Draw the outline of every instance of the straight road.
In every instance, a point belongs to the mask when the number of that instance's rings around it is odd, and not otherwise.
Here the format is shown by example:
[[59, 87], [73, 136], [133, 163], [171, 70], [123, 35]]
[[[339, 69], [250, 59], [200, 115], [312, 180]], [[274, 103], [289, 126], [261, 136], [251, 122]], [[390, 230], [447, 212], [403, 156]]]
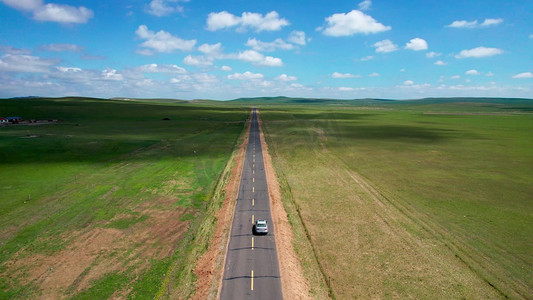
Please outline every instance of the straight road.
[[[257, 119], [256, 109], [254, 107], [250, 127], [249, 140], [246, 150], [239, 193], [236, 203], [230, 239], [227, 253], [221, 293], [220, 298], [224, 300], [229, 299], [282, 299], [279, 265], [270, 210], [270, 205]], [[252, 231], [253, 222], [259, 219], [264, 219], [268, 221], [269, 233], [265, 236], [253, 236]]]

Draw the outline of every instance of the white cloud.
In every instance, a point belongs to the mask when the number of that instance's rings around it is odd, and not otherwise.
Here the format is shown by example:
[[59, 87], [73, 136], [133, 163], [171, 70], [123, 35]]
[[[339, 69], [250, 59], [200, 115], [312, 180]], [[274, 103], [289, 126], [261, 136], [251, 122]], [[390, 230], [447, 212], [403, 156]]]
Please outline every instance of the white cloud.
[[202, 56], [196, 56], [188, 55], [183, 59], [183, 63], [187, 65], [199, 67], [204, 67], [209, 66], [213, 64], [213, 58]]
[[362, 11], [364, 11], [369, 10], [372, 4], [372, 1], [370, 0], [365, 0], [361, 2], [358, 5], [359, 9]]
[[225, 65], [221, 67], [222, 72], [223, 71], [227, 71], [226, 72], [232, 71], [232, 68], [228, 66]]
[[292, 31], [287, 39], [290, 42], [295, 44], [302, 45], [302, 46], [306, 45], [306, 37], [305, 32], [301, 31]]
[[123, 80], [123, 75], [117, 72], [119, 71], [115, 70], [117, 69], [107, 68], [101, 72], [102, 78], [106, 80], [112, 80], [116, 81]]
[[243, 61], [252, 62], [259, 62], [264, 60], [264, 55], [256, 51], [252, 50], [245, 50], [247, 51], [239, 52], [236, 58]]
[[279, 31], [281, 28], [290, 24], [286, 19], [280, 18], [278, 13], [275, 11], [271, 11], [264, 16], [258, 13], [244, 12], [242, 13], [241, 18], [225, 11], [217, 13], [209, 13], [207, 20], [207, 30], [212, 31], [238, 26], [237, 31], [244, 32], [248, 28], [253, 28], [256, 32], [267, 31]]
[[259, 65], [268, 66], [283, 66], [283, 64], [282, 59], [269, 56], [266, 56], [263, 61], [258, 63]]
[[136, 31], [136, 35], [140, 38], [146, 40], [140, 46], [154, 50], [158, 52], [163, 52], [168, 53], [172, 52], [176, 50], [188, 51], [193, 49], [196, 43], [196, 40], [184, 40], [171, 34], [167, 32], [162, 30], [156, 33], [148, 29], [146, 25], [140, 25]]
[[369, 74], [369, 77], [379, 77], [380, 75], [380, 74], [376, 72], [372, 72], [374, 73]]
[[498, 25], [499, 24], [503, 22], [503, 19], [497, 18], [499, 19], [485, 19], [483, 23], [480, 24], [481, 27], [485, 27]]
[[439, 60], [434, 63], [434, 64], [439, 66], [443, 66], [448, 64], [442, 61], [443, 60]]
[[343, 73], [335, 72], [331, 75], [333, 79], [334, 78], [358, 78], [362, 76], [358, 75], [357, 75], [349, 73]]
[[350, 36], [356, 34], [366, 34], [377, 33], [390, 30], [391, 26], [386, 26], [378, 22], [370, 16], [363, 13], [363, 12], [357, 10], [353, 10], [347, 14], [341, 13], [333, 14], [325, 19], [327, 23], [327, 27], [323, 30], [323, 34], [330, 36]]
[[445, 27], [458, 28], [464, 28], [469, 29], [480, 28], [484, 28], [498, 25], [503, 22], [503, 19], [497, 18], [499, 19], [485, 19], [481, 24], [476, 20], [472, 21], [468, 21], [462, 20], [455, 21]]
[[477, 27], [477, 21], [472, 21], [470, 22], [463, 20], [459, 21], [455, 21], [445, 27], [460, 28], [475, 28], [476, 25]]
[[272, 42], [263, 42], [254, 38], [252, 38], [247, 40], [246, 46], [250, 47], [255, 50], [258, 51], [264, 51], [269, 52], [274, 51], [277, 49], [286, 50], [290, 50], [294, 48], [293, 44], [286, 43], [283, 39], [279, 38], [275, 40]]
[[[176, 12], [181, 12], [183, 11], [183, 7], [179, 6], [171, 6], [167, 4], [169, 0], [152, 0], [149, 5], [148, 4], [147, 11], [148, 13], [159, 17], [169, 15]], [[170, 0], [171, 3], [172, 2], [178, 2], [175, 0]]]
[[41, 48], [47, 51], [56, 52], [62, 52], [66, 51], [75, 52], [79, 52], [83, 51], [84, 48], [74, 44], [50, 44], [46, 45], [43, 45]]
[[0, 59], [0, 71], [5, 72], [20, 72], [41, 73], [45, 73], [50, 71], [50, 67], [59, 62], [56, 60], [48, 59], [44, 59], [39, 57], [27, 55], [11, 54], [4, 54]]
[[32, 11], [37, 9], [43, 5], [43, 1], [41, 0], [1, 0], [4, 4], [9, 6], [15, 9], [19, 10]]
[[442, 53], [437, 53], [432, 51], [427, 53], [426, 52], [426, 57], [428, 58], [432, 58], [437, 57], [442, 55]]
[[416, 51], [425, 50], [429, 49], [428, 48], [427, 42], [423, 39], [419, 38], [413, 38], [415, 39], [411, 39], [408, 43], [406, 43], [405, 49], [408, 49]]
[[140, 66], [135, 69], [137, 70], [144, 73], [175, 73], [182, 74], [187, 72], [185, 69], [177, 65], [171, 64], [165, 65], [167, 64], [158, 64], [152, 63], [154, 64], [149, 64]]
[[533, 78], [533, 73], [529, 72], [523, 72], [525, 73], [520, 73], [513, 76], [511, 77], [516, 79], [525, 78]]
[[373, 46], [376, 47], [376, 52], [379, 53], [386, 53], [393, 52], [399, 50], [398, 46], [391, 41], [387, 39], [375, 43]]
[[93, 17], [94, 15], [93, 11], [85, 7], [81, 6], [77, 8], [72, 6], [66, 5], [49, 3], [34, 10], [34, 19], [42, 21], [47, 21], [63, 23], [87, 23], [89, 19]]
[[403, 82], [403, 85], [413, 85], [414, 83], [415, 82], [411, 80], [407, 80]]
[[0, 52], [8, 54], [25, 55], [31, 54], [31, 50], [27, 49], [15, 48], [10, 46], [6, 46], [0, 45]]
[[222, 46], [220, 42], [219, 43], [213, 44], [212, 45], [208, 44], [203, 44], [200, 46], [198, 48], [199, 51], [209, 56], [214, 57], [218, 57], [222, 55]]
[[33, 19], [41, 21], [48, 21], [62, 23], [87, 23], [94, 15], [93, 11], [83, 6], [77, 7], [67, 5], [51, 3], [45, 5], [42, 0], [0, 0], [5, 4], [15, 9], [34, 13], [33, 14]]
[[282, 60], [280, 58], [276, 58], [271, 56], [265, 56], [262, 54], [254, 50], [246, 50], [242, 52], [237, 53], [239, 54], [228, 56], [231, 58], [235, 58], [242, 61], [249, 62], [255, 65], [268, 66], [282, 66], [283, 64]]
[[474, 69], [472, 69], [467, 71], [464, 73], [467, 75], [480, 75], [481, 73]]
[[290, 87], [295, 88], [303, 88], [304, 86], [304, 85], [296, 83], [292, 83], [291, 82]]
[[452, 78], [450, 79], [459, 79], [460, 77], [460, 75], [455, 75], [450, 77]]
[[345, 92], [354, 91], [355, 89], [351, 87], [339, 87], [338, 90], [342, 92]]
[[489, 71], [489, 72], [484, 75], [488, 77], [493, 77], [494, 75], [494, 73], [493, 73]]
[[373, 56], [367, 56], [360, 59], [362, 61], [368, 61], [373, 59], [375, 57]]
[[204, 84], [210, 84], [215, 83], [219, 81], [217, 77], [213, 75], [205, 73], [197, 73], [199, 74], [194, 74], [193, 77], [197, 82]]
[[235, 73], [227, 76], [228, 79], [237, 80], [255, 80], [262, 79], [264, 78], [263, 74], [257, 73], [252, 73], [248, 71], [247, 71], [243, 73]]
[[240, 24], [241, 20], [240, 18], [236, 16], [225, 11], [221, 11], [223, 12], [215, 13], [211, 13], [208, 15], [207, 24], [207, 29], [211, 31], [214, 31], [228, 27], [232, 27], [237, 25]]
[[297, 79], [297, 77], [293, 76], [289, 76], [285, 74], [282, 74], [274, 78], [275, 80], [282, 81], [296, 81]]
[[80, 72], [83, 70], [81, 68], [73, 67], [63, 67], [59, 66], [55, 68], [57, 69], [57, 70], [63, 73]]
[[467, 50], [462, 50], [459, 55], [454, 56], [459, 59], [464, 58], [469, 58], [471, 57], [476, 58], [487, 57], [502, 54], [503, 50], [496, 48], [479, 47]]
[[530, 34], [529, 37], [531, 39], [533, 39], [533, 34]]

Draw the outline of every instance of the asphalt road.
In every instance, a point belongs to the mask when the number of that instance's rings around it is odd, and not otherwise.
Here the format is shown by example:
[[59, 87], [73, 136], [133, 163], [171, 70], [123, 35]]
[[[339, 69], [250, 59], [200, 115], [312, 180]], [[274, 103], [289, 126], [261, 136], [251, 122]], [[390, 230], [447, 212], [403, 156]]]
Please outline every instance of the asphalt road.
[[[276, 246], [274, 236], [273, 224], [271, 219], [269, 199], [257, 119], [256, 110], [254, 108], [250, 129], [249, 140], [246, 150], [239, 193], [237, 198], [225, 266], [220, 299], [282, 299], [281, 285]], [[264, 219], [268, 221], [269, 233], [265, 236], [254, 236], [252, 232], [253, 222], [258, 219]]]

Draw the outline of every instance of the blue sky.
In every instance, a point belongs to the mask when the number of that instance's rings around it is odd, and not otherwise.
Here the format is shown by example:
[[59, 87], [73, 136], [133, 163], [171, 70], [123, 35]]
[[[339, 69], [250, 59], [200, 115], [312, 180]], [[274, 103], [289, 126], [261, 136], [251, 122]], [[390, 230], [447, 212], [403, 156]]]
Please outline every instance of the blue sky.
[[0, 0], [0, 97], [37, 95], [41, 96], [150, 97], [189, 99], [207, 98], [224, 100], [241, 97], [284, 96], [331, 98], [377, 98], [408, 99], [428, 97], [484, 96], [533, 98], [533, 1], [472, 0], [468, 1], [317, 1], [286, 1], [134, 0], [130, 1]]

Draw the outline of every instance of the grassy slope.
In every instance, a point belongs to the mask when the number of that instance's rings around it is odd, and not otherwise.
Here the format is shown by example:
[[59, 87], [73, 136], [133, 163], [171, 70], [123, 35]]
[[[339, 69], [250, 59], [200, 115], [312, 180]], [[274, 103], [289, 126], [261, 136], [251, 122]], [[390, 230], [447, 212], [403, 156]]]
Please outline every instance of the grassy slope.
[[[276, 167], [289, 184], [292, 195], [300, 208], [321, 262], [336, 295], [342, 298], [351, 296], [368, 297], [457, 298], [530, 297], [533, 287], [531, 268], [533, 258], [529, 249], [533, 242], [531, 201], [533, 176], [531, 169], [533, 162], [533, 117], [529, 113], [533, 107], [531, 100], [487, 100], [457, 99], [449, 101], [431, 99], [424, 101], [402, 102], [360, 107], [356, 105], [339, 107], [329, 106], [268, 106], [261, 110], [275, 157]], [[503, 115], [424, 115], [427, 111], [453, 113], [497, 113]], [[379, 202], [372, 198], [373, 190], [377, 192]]]
[[[128, 236], [132, 230], [146, 230], [155, 224], [157, 214], [170, 214], [178, 216], [184, 224], [196, 224], [195, 217], [202, 216], [217, 179], [228, 160], [248, 114], [248, 110], [214, 105], [198, 105], [62, 98], [64, 99], [32, 99], [0, 100], [0, 115], [18, 115], [28, 119], [60, 119], [60, 124], [36, 126], [14, 126], [0, 129], [0, 173], [4, 174], [0, 183], [0, 298], [19, 297], [31, 297], [39, 294], [42, 280], [28, 281], [28, 270], [13, 268], [11, 263], [19, 259], [38, 256], [55, 257], [67, 250], [84, 233], [100, 228], [113, 228]], [[144, 252], [157, 254], [154, 259], [144, 259], [133, 249], [123, 248], [98, 256], [67, 289], [58, 292], [64, 296], [75, 295], [78, 285], [100, 261], [114, 259], [125, 266], [90, 282], [91, 287], [78, 296], [89, 298], [107, 297], [118, 291], [124, 291], [133, 297], [152, 298], [159, 289], [160, 279], [170, 266], [187, 256], [189, 248], [184, 244], [160, 245], [156, 237], [156, 243]], [[198, 226], [192, 226], [187, 236], [193, 235]], [[170, 255], [166, 253], [164, 247], [171, 248]], [[173, 252], [179, 245], [181, 253]], [[166, 116], [172, 120], [162, 121]]]

